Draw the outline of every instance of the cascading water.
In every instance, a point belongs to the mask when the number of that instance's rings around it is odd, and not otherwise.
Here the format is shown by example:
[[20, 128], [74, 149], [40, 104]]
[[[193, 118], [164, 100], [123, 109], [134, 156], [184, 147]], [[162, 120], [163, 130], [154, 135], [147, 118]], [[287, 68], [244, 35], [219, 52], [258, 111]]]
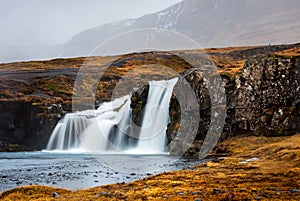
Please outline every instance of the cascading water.
[[[144, 153], [159, 153], [165, 151], [166, 139], [166, 131], [169, 120], [169, 104], [173, 89], [178, 79], [176, 78], [166, 81], [149, 81], [149, 92], [145, 109], [141, 128], [138, 135], [133, 135], [133, 124], [131, 120], [130, 95], [116, 99], [111, 102], [104, 103], [96, 110], [90, 110], [68, 114], [57, 124], [51, 136], [46, 149], [48, 150], [67, 151], [78, 150], [92, 152], [121, 151], [129, 151], [137, 154]], [[134, 136], [140, 136], [135, 138]]]
[[174, 85], [177, 83], [177, 79], [174, 79], [166, 81], [149, 81], [149, 92], [141, 129], [137, 146], [135, 150], [140, 153], [153, 153], [160, 152], [164, 151], [166, 144], [166, 132], [167, 126], [169, 122], [169, 105]]

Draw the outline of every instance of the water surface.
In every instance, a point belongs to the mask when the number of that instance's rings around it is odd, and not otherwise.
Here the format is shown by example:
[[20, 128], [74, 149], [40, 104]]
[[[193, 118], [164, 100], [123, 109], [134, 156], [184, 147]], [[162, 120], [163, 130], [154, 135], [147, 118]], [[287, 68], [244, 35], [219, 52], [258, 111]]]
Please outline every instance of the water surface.
[[187, 168], [201, 162], [199, 161], [180, 160], [172, 158], [167, 155], [141, 155], [119, 154], [96, 154], [91, 155], [83, 153], [70, 153], [48, 152], [16, 152], [14, 153], [0, 152], [0, 192], [19, 186], [34, 184], [51, 186], [65, 188], [73, 190], [82, 189], [113, 183], [128, 182], [166, 171]]

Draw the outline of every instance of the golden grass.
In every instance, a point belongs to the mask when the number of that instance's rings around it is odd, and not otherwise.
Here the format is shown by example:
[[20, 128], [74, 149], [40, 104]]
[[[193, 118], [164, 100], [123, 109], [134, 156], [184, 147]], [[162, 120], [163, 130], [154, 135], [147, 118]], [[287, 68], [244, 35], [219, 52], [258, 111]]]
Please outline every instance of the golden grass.
[[275, 55], [280, 56], [289, 57], [300, 56], [300, 47], [294, 47], [292, 48], [283, 50], [275, 53]]

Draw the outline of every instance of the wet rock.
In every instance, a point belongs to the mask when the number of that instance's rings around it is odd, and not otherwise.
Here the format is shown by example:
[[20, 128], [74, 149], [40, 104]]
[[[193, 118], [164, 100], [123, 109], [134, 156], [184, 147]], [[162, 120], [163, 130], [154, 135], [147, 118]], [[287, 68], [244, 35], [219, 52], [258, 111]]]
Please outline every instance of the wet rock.
[[222, 191], [221, 189], [213, 189], [213, 193], [215, 194], [219, 194], [223, 192]]
[[294, 194], [298, 194], [300, 191], [296, 189], [291, 189], [289, 192], [289, 193]]
[[271, 198], [271, 196], [265, 193], [261, 193], [263, 194], [259, 194], [259, 196], [267, 198]]
[[54, 108], [50, 110], [44, 107], [35, 106], [33, 103], [22, 101], [9, 101], [5, 102], [1, 101], [0, 108], [0, 151], [19, 151], [40, 150], [45, 148], [47, 144], [50, 135], [54, 127], [59, 120], [59, 118], [52, 116], [55, 113], [60, 112]]
[[212, 158], [212, 162], [217, 163], [221, 162], [220, 161], [218, 158], [214, 158], [213, 160]]
[[56, 192], [55, 191], [52, 195], [52, 197], [57, 198], [61, 196]]
[[107, 196], [108, 194], [109, 193], [103, 191], [101, 192], [96, 195], [96, 197], [103, 196]]

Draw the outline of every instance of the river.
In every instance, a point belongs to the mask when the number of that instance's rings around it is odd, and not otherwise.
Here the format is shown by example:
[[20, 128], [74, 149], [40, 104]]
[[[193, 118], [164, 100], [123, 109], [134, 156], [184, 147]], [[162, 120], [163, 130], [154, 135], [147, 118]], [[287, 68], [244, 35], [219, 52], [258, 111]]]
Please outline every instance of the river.
[[115, 183], [128, 182], [167, 171], [189, 168], [204, 161], [195, 161], [173, 158], [166, 155], [142, 155], [120, 154], [104, 154], [92, 155], [85, 153], [76, 153], [48, 152], [41, 151], [39, 152], [16, 152], [14, 153], [0, 152], [0, 192], [19, 186], [23, 186], [35, 184], [42, 185], [64, 188], [74, 190], [89, 188], [102, 185]]

